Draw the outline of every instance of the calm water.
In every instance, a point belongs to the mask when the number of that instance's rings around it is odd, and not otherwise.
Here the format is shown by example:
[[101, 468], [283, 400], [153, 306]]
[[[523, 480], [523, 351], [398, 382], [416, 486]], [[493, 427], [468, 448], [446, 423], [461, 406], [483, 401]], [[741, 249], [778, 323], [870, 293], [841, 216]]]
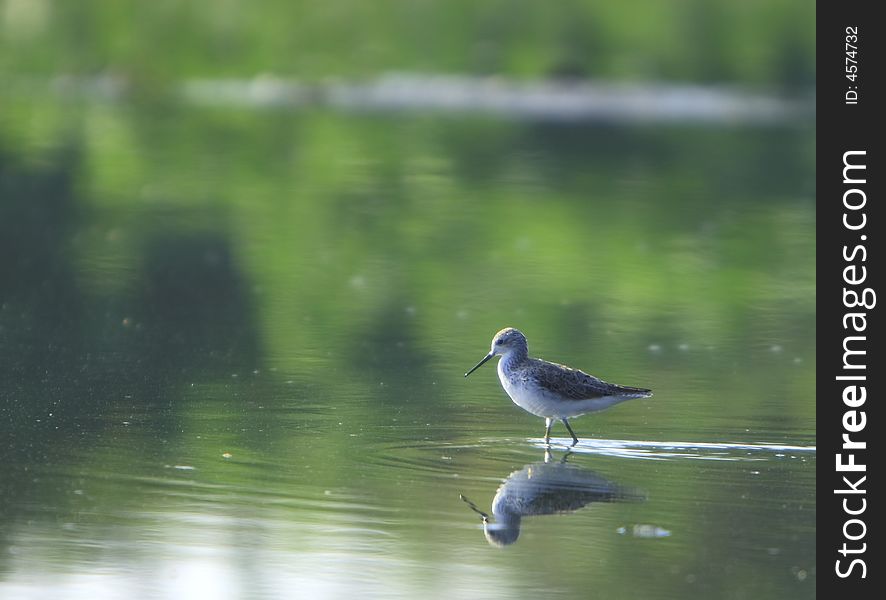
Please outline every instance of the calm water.
[[[0, 434], [0, 594], [5, 598], [585, 598], [814, 598], [815, 573], [814, 294], [814, 132], [800, 127], [620, 127], [528, 124], [491, 118], [268, 112], [246, 109], [18, 101], [0, 128], [0, 362]], [[530, 352], [620, 383], [653, 388], [656, 396], [572, 421], [582, 443], [568, 454], [562, 427], [549, 456], [542, 445], [543, 422], [511, 404], [489, 364], [466, 380], [461, 375], [486, 353], [494, 331], [516, 325], [529, 337]], [[491, 515], [486, 534], [478, 510]]]

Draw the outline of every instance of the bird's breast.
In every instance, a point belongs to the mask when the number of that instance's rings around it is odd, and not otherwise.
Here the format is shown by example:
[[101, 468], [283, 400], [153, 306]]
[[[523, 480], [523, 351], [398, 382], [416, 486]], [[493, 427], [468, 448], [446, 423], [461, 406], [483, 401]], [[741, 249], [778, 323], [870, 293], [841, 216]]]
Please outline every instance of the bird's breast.
[[527, 411], [537, 416], [548, 416], [551, 407], [546, 393], [528, 377], [504, 359], [499, 362], [498, 369], [499, 378], [503, 388], [515, 404]]

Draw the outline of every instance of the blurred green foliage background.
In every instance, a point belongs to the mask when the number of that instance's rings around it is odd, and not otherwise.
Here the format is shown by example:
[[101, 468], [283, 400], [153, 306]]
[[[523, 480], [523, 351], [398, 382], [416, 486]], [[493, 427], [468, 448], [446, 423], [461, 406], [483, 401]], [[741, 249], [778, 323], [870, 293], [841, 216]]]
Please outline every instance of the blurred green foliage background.
[[814, 11], [802, 0], [730, 0], [715, 2], [700, 0], [609, 2], [597, 0], [564, 0], [552, 3], [529, 0], [392, 0], [377, 2], [354, 0], [309, 1], [161, 0], [154, 2], [91, 0], [56, 2], [49, 0], [4, 0], [0, 62], [3, 72], [32, 74], [89, 73], [111, 70], [150, 84], [186, 77], [247, 77], [266, 72], [309, 80], [337, 77], [359, 78], [385, 71], [405, 71], [497, 75], [524, 79], [563, 75], [626, 80], [667, 80], [738, 83], [782, 88], [811, 87], [815, 79]]

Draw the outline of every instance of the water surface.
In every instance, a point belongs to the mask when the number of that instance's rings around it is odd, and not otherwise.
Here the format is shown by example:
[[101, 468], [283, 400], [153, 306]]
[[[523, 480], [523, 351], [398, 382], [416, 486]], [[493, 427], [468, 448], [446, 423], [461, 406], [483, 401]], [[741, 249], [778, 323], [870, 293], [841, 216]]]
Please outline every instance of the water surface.
[[[3, 459], [0, 463], [0, 594], [10, 598], [263, 598], [303, 597], [452, 598], [768, 598], [815, 597], [814, 293], [813, 132], [800, 126], [624, 126], [527, 122], [468, 115], [341, 114], [321, 109], [294, 112], [170, 104], [86, 103], [19, 97], [0, 120], [0, 255], [0, 341]], [[544, 422], [518, 409], [505, 397], [489, 364], [465, 380], [462, 374], [486, 353], [493, 333], [506, 325], [525, 331], [533, 355], [569, 364], [618, 383], [653, 388], [656, 395], [573, 421], [582, 443], [568, 453], [560, 427], [549, 457], [541, 443]], [[490, 514], [500, 488], [520, 526], [489, 542], [478, 510]]]

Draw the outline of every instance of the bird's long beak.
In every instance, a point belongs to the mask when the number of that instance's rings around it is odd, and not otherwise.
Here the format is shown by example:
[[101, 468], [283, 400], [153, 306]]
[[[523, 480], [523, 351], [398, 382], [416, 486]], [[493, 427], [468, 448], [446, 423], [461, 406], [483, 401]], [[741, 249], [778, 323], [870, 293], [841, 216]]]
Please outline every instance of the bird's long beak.
[[464, 377], [466, 377], [476, 370], [495, 355], [493, 352], [490, 352], [476, 365], [466, 373], [465, 373]]
[[488, 522], [489, 518], [489, 515], [478, 508], [475, 504], [462, 494], [459, 494], [460, 499], [464, 501], [468, 505], [471, 510], [480, 515], [484, 524]]

